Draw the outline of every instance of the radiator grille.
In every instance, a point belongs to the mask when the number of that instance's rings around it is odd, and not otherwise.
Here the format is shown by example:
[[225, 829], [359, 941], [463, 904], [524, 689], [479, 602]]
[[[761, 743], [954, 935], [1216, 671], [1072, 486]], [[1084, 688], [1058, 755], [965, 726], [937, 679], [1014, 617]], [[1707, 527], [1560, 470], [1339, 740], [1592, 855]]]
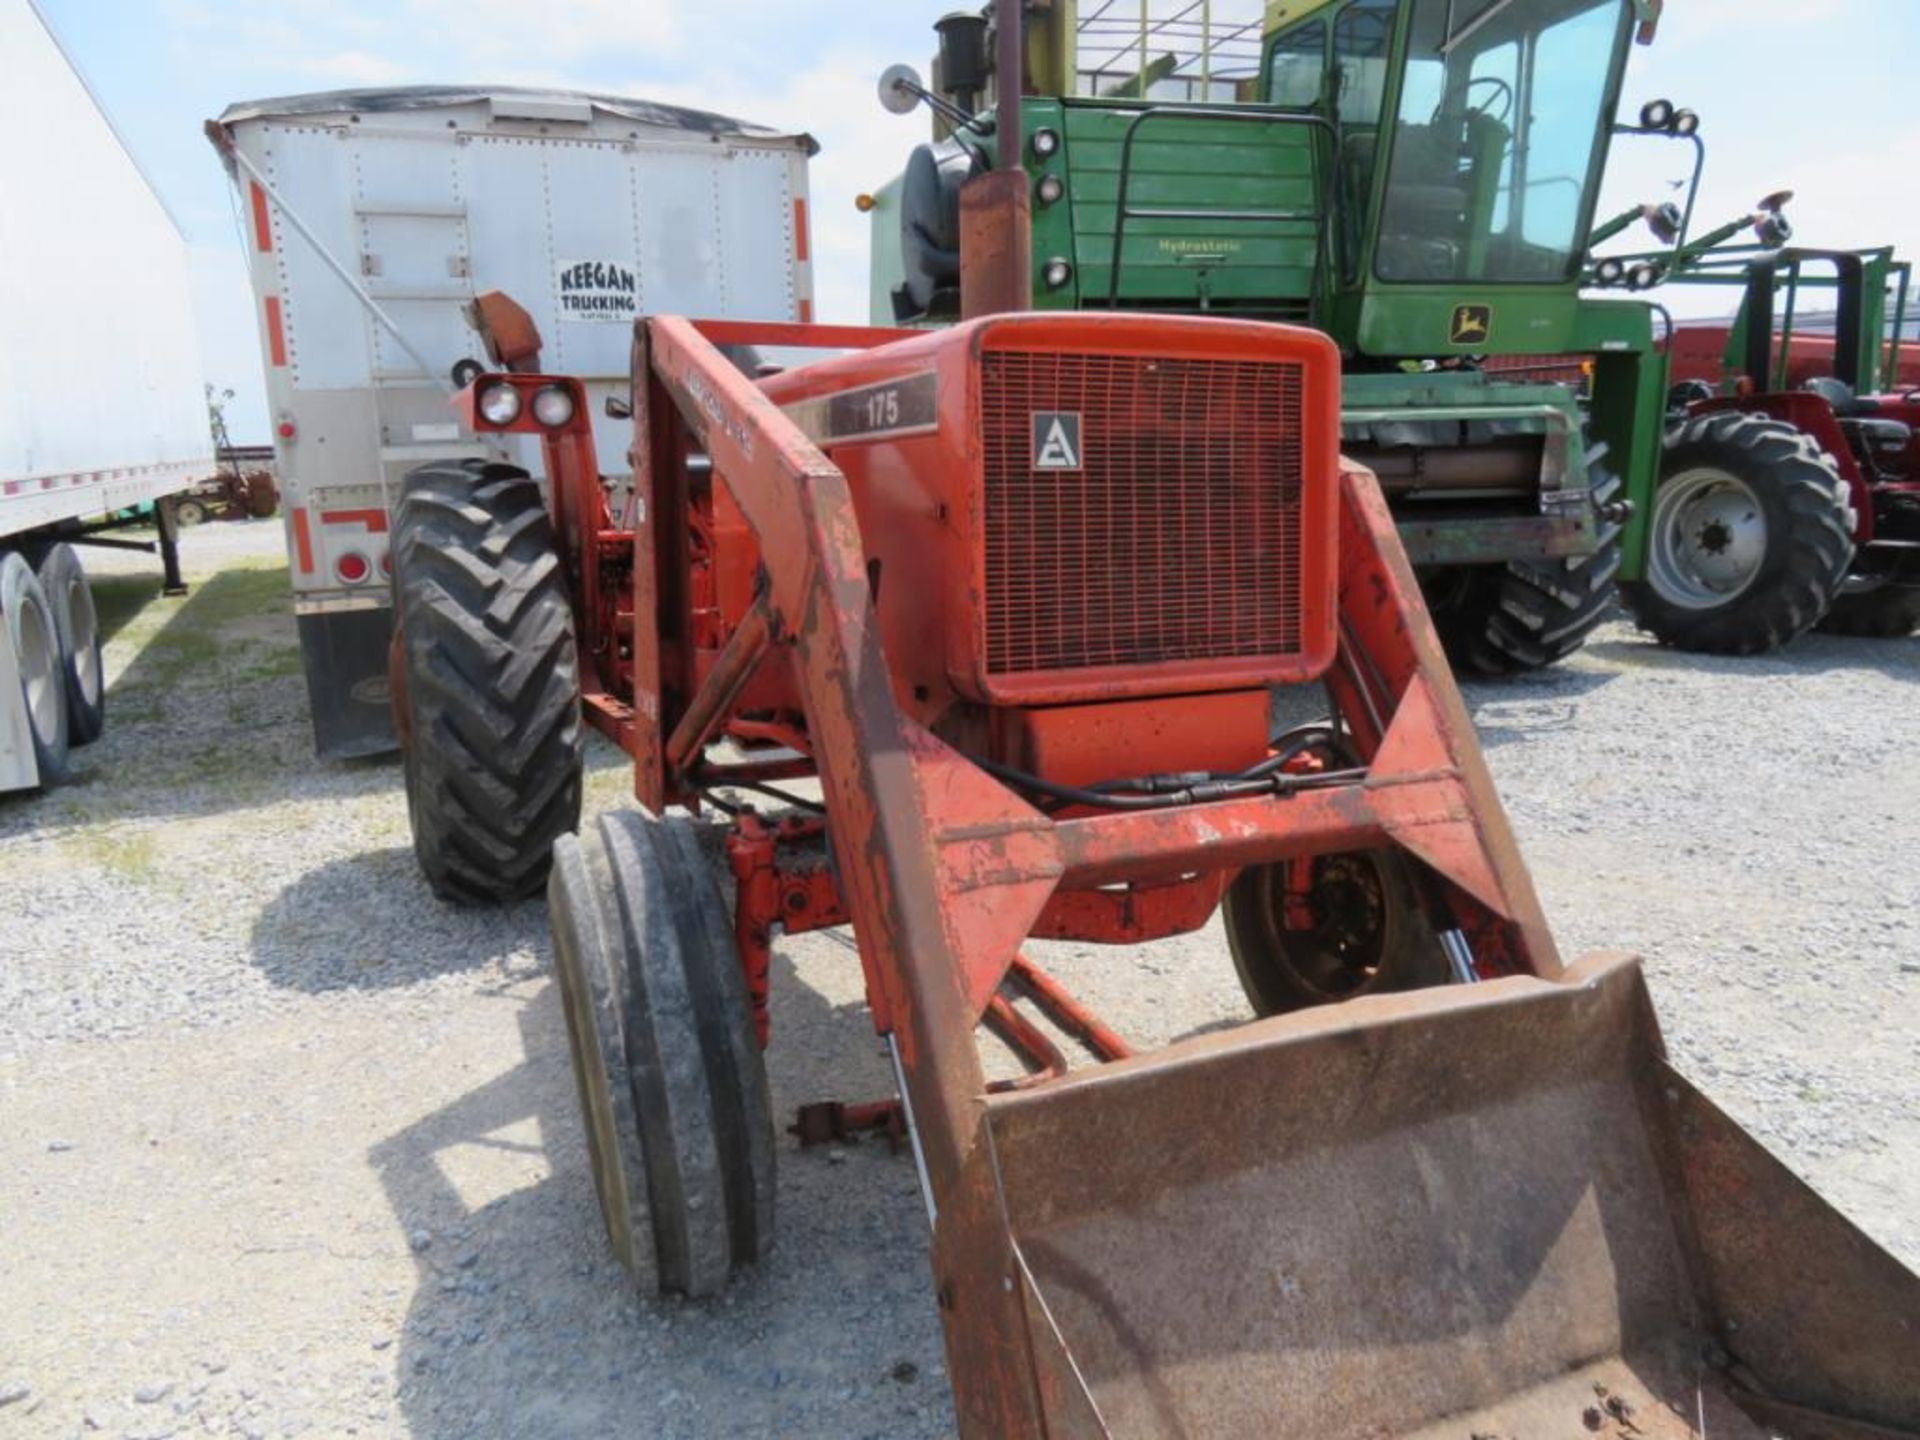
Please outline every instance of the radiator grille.
[[[1298, 364], [990, 351], [983, 356], [984, 567], [987, 673], [992, 676], [1089, 667], [1292, 655], [1301, 645], [1302, 376]], [[1080, 469], [1036, 469], [1035, 414], [1059, 411], [1080, 416]]]

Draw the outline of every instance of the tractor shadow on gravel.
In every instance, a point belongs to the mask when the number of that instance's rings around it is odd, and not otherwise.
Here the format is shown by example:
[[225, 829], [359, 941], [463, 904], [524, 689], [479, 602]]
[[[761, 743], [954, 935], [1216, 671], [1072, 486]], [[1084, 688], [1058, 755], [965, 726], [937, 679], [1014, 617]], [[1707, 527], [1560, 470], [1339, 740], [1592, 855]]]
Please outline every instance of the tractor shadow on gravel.
[[[537, 899], [500, 907], [459, 907], [437, 901], [428, 890], [409, 844], [364, 850], [311, 868], [272, 897], [256, 914], [251, 929], [251, 961], [276, 986], [315, 995], [348, 990], [381, 991], [416, 985], [498, 964], [507, 967], [509, 984], [527, 978], [540, 967], [523, 957], [544, 952], [547, 932], [544, 901]], [[380, 897], [372, 910], [389, 918], [369, 931], [369, 896]]]
[[[369, 1157], [413, 1250], [419, 1279], [398, 1342], [399, 1403], [408, 1435], [443, 1440], [502, 1433], [552, 1437], [864, 1434], [917, 1437], [949, 1434], [952, 1425], [940, 1333], [927, 1277], [927, 1229], [910, 1158], [876, 1142], [804, 1151], [780, 1136], [777, 1209], [780, 1231], [771, 1259], [710, 1303], [638, 1297], [606, 1244], [584, 1145], [558, 992], [545, 984], [519, 1013], [525, 1059], [373, 1147]], [[863, 1006], [834, 1004], [796, 976], [792, 958], [776, 959], [774, 1040], [768, 1056], [777, 1117], [783, 1125], [799, 1100], [873, 1097], [891, 1088]]]

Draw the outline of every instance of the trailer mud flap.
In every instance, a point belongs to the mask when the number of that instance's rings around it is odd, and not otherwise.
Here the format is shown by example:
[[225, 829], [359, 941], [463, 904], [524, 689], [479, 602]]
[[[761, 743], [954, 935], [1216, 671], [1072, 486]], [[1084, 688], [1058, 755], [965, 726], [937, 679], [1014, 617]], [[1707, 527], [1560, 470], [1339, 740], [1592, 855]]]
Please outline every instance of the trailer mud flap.
[[1467, 1437], [1886, 1437], [1920, 1433], [1920, 1283], [1698, 1094], [1667, 1062], [1636, 961], [1603, 956], [1553, 982], [1524, 978], [1372, 998], [1250, 1025], [990, 1100], [988, 1125], [1001, 1205], [1016, 1252], [1035, 1390], [1050, 1434], [1136, 1436]]
[[399, 748], [392, 726], [387, 660], [392, 633], [392, 612], [386, 605], [361, 609], [300, 614], [297, 621], [318, 756], [325, 759], [345, 759], [393, 752]]

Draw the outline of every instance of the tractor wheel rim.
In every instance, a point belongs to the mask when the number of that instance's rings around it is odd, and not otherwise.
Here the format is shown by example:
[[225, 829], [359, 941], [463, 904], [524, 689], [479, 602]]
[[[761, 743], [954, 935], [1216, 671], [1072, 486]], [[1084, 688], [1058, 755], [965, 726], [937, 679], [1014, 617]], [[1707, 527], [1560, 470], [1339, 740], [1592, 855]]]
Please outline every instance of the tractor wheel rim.
[[68, 612], [77, 683], [82, 698], [90, 708], [98, 701], [101, 687], [100, 669], [95, 662], [98, 639], [97, 618], [89, 584], [83, 577], [77, 576], [70, 581], [68, 591]]
[[25, 701], [33, 731], [44, 742], [50, 742], [58, 730], [61, 683], [58, 642], [44, 609], [37, 604], [29, 603], [20, 607], [20, 663]]
[[1766, 518], [1757, 496], [1744, 480], [1726, 471], [1709, 467], [1680, 472], [1662, 483], [1655, 500], [1648, 576], [1663, 598], [1684, 609], [1713, 609], [1735, 599], [1753, 584], [1766, 558], [1769, 538]]
[[1313, 863], [1312, 927], [1290, 931], [1302, 943], [1284, 948], [1300, 981], [1315, 992], [1340, 999], [1362, 991], [1375, 980], [1383, 963], [1387, 904], [1384, 885], [1376, 860], [1366, 855], [1319, 856]]

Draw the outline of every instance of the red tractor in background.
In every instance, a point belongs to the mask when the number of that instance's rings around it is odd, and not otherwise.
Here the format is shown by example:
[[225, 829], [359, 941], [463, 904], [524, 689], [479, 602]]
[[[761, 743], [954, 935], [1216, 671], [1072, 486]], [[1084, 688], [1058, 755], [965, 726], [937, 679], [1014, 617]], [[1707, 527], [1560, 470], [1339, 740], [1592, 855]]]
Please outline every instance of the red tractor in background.
[[[1761, 415], [1780, 422], [1811, 442], [1846, 484], [1853, 560], [1819, 624], [1830, 633], [1897, 638], [1920, 628], [1920, 355], [1904, 364], [1900, 353], [1907, 287], [1907, 267], [1893, 263], [1889, 251], [1844, 251], [1792, 248], [1740, 262], [1745, 296], [1732, 327], [1678, 327], [1671, 342], [1674, 420], [1683, 429], [1707, 431], [1718, 414]], [[1710, 497], [1689, 515], [1674, 506], [1656, 507], [1651, 542], [1655, 563], [1689, 549], [1696, 569], [1711, 566], [1717, 556], [1738, 554], [1746, 496], [1714, 506]], [[1795, 313], [1801, 290], [1830, 284], [1836, 299], [1833, 336], [1794, 335]], [[1714, 336], [1724, 334], [1723, 348], [1711, 364], [1702, 354]], [[1832, 277], [1804, 275], [1807, 265], [1832, 266]], [[1705, 275], [1682, 272], [1673, 278], [1680, 283], [1712, 276], [1710, 266]]]

